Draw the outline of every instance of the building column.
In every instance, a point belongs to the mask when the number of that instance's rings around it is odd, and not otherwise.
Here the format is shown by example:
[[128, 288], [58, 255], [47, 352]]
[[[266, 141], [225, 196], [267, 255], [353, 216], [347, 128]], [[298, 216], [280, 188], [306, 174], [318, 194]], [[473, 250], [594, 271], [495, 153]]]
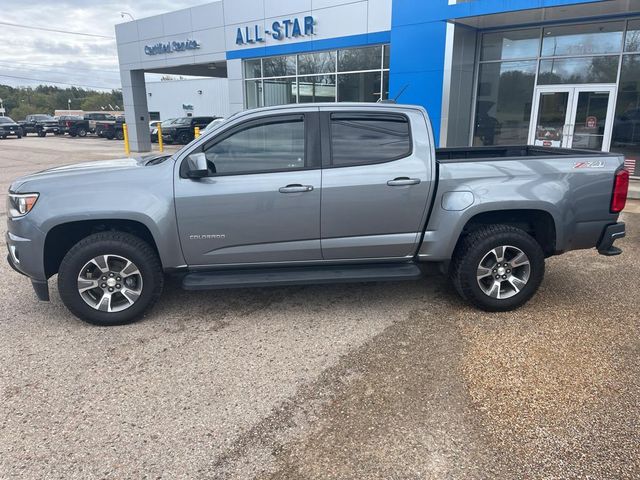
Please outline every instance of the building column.
[[231, 114], [244, 110], [244, 92], [242, 66], [242, 59], [233, 59], [231, 60], [227, 60], [227, 73], [229, 92], [230, 114]]
[[149, 126], [149, 116], [147, 102], [147, 96], [144, 73], [144, 70], [121, 70], [121, 78], [125, 115], [131, 152], [147, 152], [151, 151], [151, 146]]

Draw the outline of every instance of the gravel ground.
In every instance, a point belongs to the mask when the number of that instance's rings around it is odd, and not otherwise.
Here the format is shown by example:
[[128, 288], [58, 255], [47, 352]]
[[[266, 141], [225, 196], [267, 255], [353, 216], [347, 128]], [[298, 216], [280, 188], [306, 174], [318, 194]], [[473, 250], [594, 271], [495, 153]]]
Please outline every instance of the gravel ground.
[[[1, 263], [0, 307], [0, 478], [235, 478], [289, 479], [558, 478], [636, 478], [640, 477], [640, 245], [640, 203], [631, 203], [624, 216], [631, 234], [618, 244], [626, 251], [621, 257], [604, 258], [589, 250], [549, 259], [546, 278], [538, 295], [519, 312], [484, 314], [463, 305], [440, 276], [417, 282], [370, 285], [316, 286], [207, 292], [183, 292], [171, 283], [156, 308], [139, 324], [103, 330], [83, 324], [64, 310], [52, 282], [52, 303], [37, 303], [28, 281]], [[119, 156], [122, 142], [89, 139], [30, 138], [0, 141], [0, 186], [4, 195], [10, 180], [19, 174], [60, 164]]]

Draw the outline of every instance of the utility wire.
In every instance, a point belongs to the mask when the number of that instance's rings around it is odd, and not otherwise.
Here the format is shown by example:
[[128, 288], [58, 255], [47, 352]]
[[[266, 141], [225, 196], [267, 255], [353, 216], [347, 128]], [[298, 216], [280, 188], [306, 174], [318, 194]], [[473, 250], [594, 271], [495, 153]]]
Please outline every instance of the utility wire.
[[114, 37], [110, 36], [80, 32], [67, 31], [43, 27], [33, 26], [21, 24], [17, 24], [8, 22], [0, 21], [0, 25], [29, 29], [51, 32], [66, 34], [75, 35], [114, 40]]
[[10, 78], [15, 79], [26, 80], [56, 84], [79, 87], [83, 87], [87, 88], [109, 90], [119, 90], [120, 88], [109, 87], [103, 86], [87, 85], [74, 83], [70, 83], [41, 79], [10, 75], [0, 74], [0, 77]]
[[68, 65], [69, 66], [61, 65], [49, 65], [33, 63], [22, 62], [16, 61], [17, 62], [0, 61], [0, 65], [1, 65], [5, 68], [9, 68], [23, 70], [28, 70], [42, 72], [42, 69], [35, 69], [22, 66], [25, 65], [44, 67], [48, 69], [54, 68], [53, 69], [80, 70], [91, 72], [118, 73], [120, 72], [117, 70], [94, 69], [83, 67], [79, 67]]

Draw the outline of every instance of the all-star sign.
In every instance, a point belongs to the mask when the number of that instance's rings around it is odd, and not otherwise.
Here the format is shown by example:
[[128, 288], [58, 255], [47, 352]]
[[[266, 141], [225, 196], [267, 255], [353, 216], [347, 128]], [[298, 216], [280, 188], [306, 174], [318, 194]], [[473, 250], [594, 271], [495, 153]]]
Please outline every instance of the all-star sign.
[[296, 38], [304, 36], [309, 36], [314, 35], [315, 21], [313, 16], [306, 16], [302, 18], [285, 19], [278, 21], [274, 21], [269, 29], [265, 28], [258, 24], [251, 26], [238, 27], [236, 37], [236, 44], [241, 45], [265, 42], [265, 38], [269, 36], [278, 41], [287, 38]]

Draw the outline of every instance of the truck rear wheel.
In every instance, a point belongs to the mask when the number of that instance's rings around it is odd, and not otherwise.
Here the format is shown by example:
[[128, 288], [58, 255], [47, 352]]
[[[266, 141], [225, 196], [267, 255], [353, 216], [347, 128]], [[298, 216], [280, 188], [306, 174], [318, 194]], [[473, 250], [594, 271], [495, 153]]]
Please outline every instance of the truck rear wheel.
[[77, 135], [82, 138], [85, 137], [86, 137], [87, 133], [86, 129], [82, 128], [79, 128], [77, 131]]
[[118, 140], [122, 140], [124, 139], [124, 135], [123, 131], [120, 131], [116, 132], [116, 139]]
[[507, 311], [515, 309], [523, 305], [536, 293], [544, 277], [545, 261], [544, 253], [537, 241], [524, 231], [514, 227], [503, 225], [490, 225], [478, 229], [463, 238], [455, 250], [450, 272], [453, 283], [458, 293], [473, 305], [485, 311]]
[[37, 133], [39, 137], [44, 137], [46, 136], [46, 132], [41, 130], [42, 131], [38, 131], [38, 133]]
[[111, 231], [93, 234], [83, 239], [70, 249], [63, 259], [58, 272], [58, 288], [62, 301], [72, 313], [84, 321], [101, 326], [121, 325], [134, 322], [157, 301], [161, 293], [164, 279], [160, 262], [154, 249], [143, 240], [133, 235], [122, 232]]

